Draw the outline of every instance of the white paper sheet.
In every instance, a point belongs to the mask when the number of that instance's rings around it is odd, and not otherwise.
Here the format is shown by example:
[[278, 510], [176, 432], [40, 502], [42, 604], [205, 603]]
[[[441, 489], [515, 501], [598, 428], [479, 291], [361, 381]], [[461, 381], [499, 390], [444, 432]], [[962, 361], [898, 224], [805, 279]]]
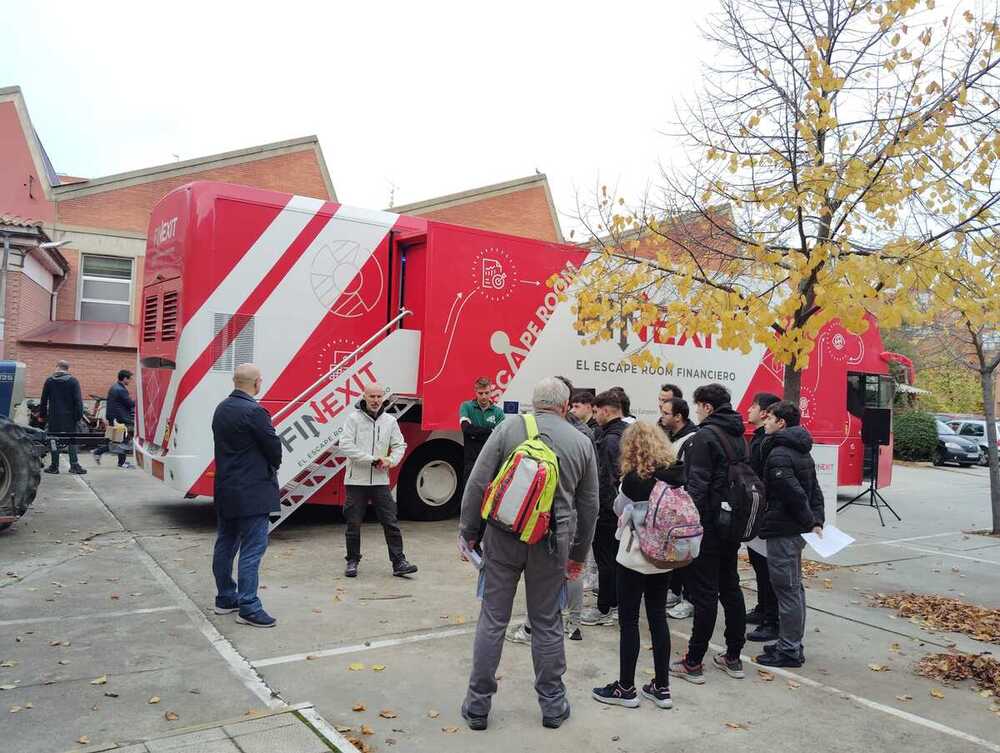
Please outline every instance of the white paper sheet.
[[767, 557], [766, 542], [759, 537], [756, 537], [747, 542], [747, 547], [764, 557]]
[[801, 535], [805, 541], [820, 557], [827, 558], [831, 557], [855, 541], [852, 537], [833, 525], [826, 525], [823, 529], [822, 538], [811, 532]]

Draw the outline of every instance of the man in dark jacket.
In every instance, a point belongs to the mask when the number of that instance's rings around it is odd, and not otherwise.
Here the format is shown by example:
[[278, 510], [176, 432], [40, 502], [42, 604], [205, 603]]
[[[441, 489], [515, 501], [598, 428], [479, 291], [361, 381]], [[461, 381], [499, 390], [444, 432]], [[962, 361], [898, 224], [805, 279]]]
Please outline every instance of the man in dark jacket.
[[805, 543], [800, 534], [812, 531], [821, 537], [825, 520], [824, 501], [810, 452], [813, 443], [810, 433], [800, 425], [800, 409], [791, 402], [783, 401], [771, 405], [764, 426], [767, 435], [762, 446], [763, 472], [767, 497], [767, 507], [761, 526], [761, 537], [767, 542], [767, 558], [771, 581], [777, 599], [779, 616], [779, 637], [776, 643], [766, 645], [763, 654], [755, 658], [756, 662], [765, 666], [800, 667], [803, 662], [802, 642], [805, 628], [806, 604], [801, 574], [801, 553]]
[[[118, 372], [116, 383], [109, 388], [106, 403], [106, 419], [109, 427], [117, 423], [126, 425], [126, 432], [125, 441], [119, 444], [127, 444], [131, 439], [134, 429], [134, 410], [135, 404], [129, 393], [128, 388], [133, 375], [130, 371], [122, 369]], [[129, 469], [134, 468], [127, 460], [127, 453], [118, 452], [118, 468]], [[108, 450], [104, 447], [98, 447], [93, 452], [94, 459], [99, 465], [101, 455]]]
[[[268, 543], [269, 513], [279, 512], [277, 473], [282, 457], [281, 442], [275, 433], [269, 413], [253, 399], [260, 392], [261, 376], [259, 369], [250, 363], [237, 366], [233, 379], [235, 389], [216, 409], [212, 422], [215, 462], [214, 498], [217, 516], [218, 531], [214, 549], [213, 568], [217, 588], [215, 614], [237, 613], [236, 622], [257, 627], [274, 627], [277, 621], [265, 611], [257, 595], [260, 564]], [[231, 566], [239, 549], [238, 584], [233, 582]]]
[[[57, 363], [57, 369], [46, 381], [43, 387], [40, 404], [40, 415], [46, 419], [46, 431], [50, 434], [72, 434], [78, 431], [78, 425], [83, 417], [83, 406], [81, 390], [78, 380], [70, 374], [68, 362], [62, 360]], [[70, 461], [70, 473], [83, 475], [88, 472], [78, 464], [78, 449], [75, 440], [71, 439], [67, 447]], [[51, 448], [51, 465], [45, 469], [46, 473], [59, 474], [59, 451], [56, 444], [57, 438], [53, 438]]]
[[[770, 581], [767, 558], [752, 547], [748, 546], [748, 557], [756, 576], [758, 604], [747, 612], [746, 620], [748, 625], [752, 624], [758, 626], [746, 635], [749, 641], [772, 641], [778, 639], [778, 612], [777, 603]], [[749, 444], [749, 463], [754, 472], [759, 478], [763, 479], [763, 458], [761, 453], [765, 437], [764, 422], [768, 414], [768, 409], [781, 399], [771, 393], [757, 393], [748, 408], [747, 419], [750, 424], [756, 427]]]
[[686, 585], [694, 606], [693, 625], [686, 656], [671, 664], [671, 673], [696, 684], [704, 684], [703, 660], [715, 627], [719, 601], [724, 609], [726, 651], [713, 657], [715, 666], [737, 680], [744, 677], [740, 653], [745, 642], [745, 606], [738, 573], [739, 540], [731, 541], [719, 534], [717, 520], [728, 490], [729, 456], [745, 458], [744, 426], [740, 415], [732, 409], [730, 392], [722, 384], [708, 384], [695, 389], [693, 398], [700, 429], [686, 442], [687, 490], [699, 511], [704, 531], [700, 554], [688, 568]]
[[620, 447], [621, 437], [627, 425], [623, 418], [623, 407], [620, 393], [614, 390], [608, 390], [597, 395], [594, 399], [595, 414], [601, 429], [597, 442], [597, 453], [599, 496], [599, 513], [593, 541], [593, 550], [598, 569], [598, 595], [596, 607], [585, 609], [581, 616], [581, 625], [613, 625], [617, 618], [616, 559], [618, 543], [614, 536], [617, 530], [617, 519], [613, 507], [621, 477], [620, 466]]

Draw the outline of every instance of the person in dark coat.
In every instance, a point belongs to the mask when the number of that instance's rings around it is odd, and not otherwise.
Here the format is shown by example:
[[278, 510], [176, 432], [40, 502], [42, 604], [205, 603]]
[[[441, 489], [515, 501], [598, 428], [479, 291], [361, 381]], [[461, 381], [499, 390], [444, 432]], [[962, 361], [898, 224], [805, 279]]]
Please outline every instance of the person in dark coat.
[[692, 395], [700, 428], [686, 443], [687, 490], [699, 512], [704, 532], [699, 556], [687, 568], [686, 583], [694, 609], [692, 630], [686, 655], [671, 664], [670, 673], [696, 684], [704, 684], [703, 660], [714, 630], [720, 601], [724, 609], [726, 651], [713, 657], [713, 664], [735, 680], [745, 678], [740, 655], [745, 639], [745, 607], [738, 571], [739, 540], [731, 541], [719, 534], [717, 520], [728, 490], [729, 455], [746, 458], [742, 416], [732, 408], [729, 390], [719, 383], [699, 386]]
[[[83, 417], [83, 406], [81, 390], [78, 380], [69, 373], [69, 363], [61, 359], [57, 364], [57, 369], [44, 383], [40, 404], [40, 415], [46, 419], [46, 431], [50, 434], [72, 434], [78, 432], [78, 425]], [[73, 439], [68, 446], [70, 465], [69, 473], [85, 475], [86, 471], [78, 464], [78, 446]], [[54, 438], [51, 451], [51, 465], [45, 469], [46, 473], [59, 474], [59, 453]]]
[[[260, 370], [252, 364], [242, 364], [234, 372], [234, 391], [216, 407], [212, 423], [215, 464], [214, 497], [217, 516], [217, 537], [214, 548], [213, 569], [217, 590], [215, 614], [237, 613], [236, 622], [257, 627], [274, 627], [277, 621], [265, 611], [257, 595], [260, 563], [268, 544], [269, 513], [279, 512], [277, 472], [282, 460], [281, 443], [274, 430], [269, 413], [253, 399], [261, 389]], [[238, 584], [232, 581], [232, 566], [238, 549]]]
[[625, 420], [621, 394], [612, 389], [596, 395], [593, 402], [598, 422], [601, 428], [597, 443], [597, 455], [599, 494], [599, 513], [593, 541], [593, 550], [598, 569], [598, 586], [597, 605], [584, 610], [581, 616], [581, 625], [614, 625], [617, 619], [616, 569], [617, 541], [615, 537], [618, 521], [613, 508], [621, 477], [620, 465], [621, 437], [627, 427]]
[[[747, 549], [750, 563], [754, 570], [756, 578], [758, 604], [747, 612], [746, 619], [748, 625], [753, 624], [758, 626], [747, 634], [747, 640], [763, 642], [775, 640], [778, 636], [778, 611], [777, 602], [770, 581], [767, 558], [749, 545]], [[781, 399], [775, 395], [767, 392], [754, 395], [747, 413], [747, 420], [755, 429], [749, 444], [749, 464], [756, 475], [763, 480], [763, 463], [762, 450], [766, 436], [764, 424], [769, 408]]]
[[[106, 418], [108, 425], [122, 424], [126, 426], [126, 436], [121, 445], [127, 445], [131, 440], [134, 430], [134, 412], [135, 404], [128, 390], [133, 375], [131, 371], [123, 369], [117, 373], [117, 381], [109, 389], [106, 402]], [[125, 469], [133, 468], [132, 464], [127, 462], [127, 452], [115, 452], [118, 456], [118, 467]], [[94, 459], [99, 465], [102, 453], [109, 451], [107, 447], [98, 447], [93, 452]]]
[[821, 536], [825, 520], [824, 500], [810, 452], [813, 443], [811, 435], [800, 423], [800, 409], [792, 402], [782, 401], [771, 406], [764, 424], [766, 436], [762, 449], [763, 473], [767, 498], [767, 508], [761, 524], [760, 536], [767, 542], [767, 560], [771, 581], [778, 604], [779, 634], [777, 642], [765, 645], [763, 654], [754, 659], [764, 666], [799, 667], [803, 664], [803, 639], [805, 626], [806, 604], [801, 572], [801, 553], [805, 543], [800, 534], [810, 532]]

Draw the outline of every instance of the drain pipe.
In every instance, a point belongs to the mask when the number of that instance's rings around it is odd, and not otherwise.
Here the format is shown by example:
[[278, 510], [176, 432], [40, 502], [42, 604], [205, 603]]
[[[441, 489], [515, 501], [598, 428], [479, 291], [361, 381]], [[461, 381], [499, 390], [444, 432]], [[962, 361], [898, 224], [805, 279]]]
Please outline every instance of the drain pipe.
[[6, 322], [5, 310], [6, 312], [6, 289], [7, 275], [10, 251], [10, 235], [7, 233], [3, 233], [3, 250], [2, 265], [0, 265], [0, 337], [4, 342], [6, 338], [5, 326]]

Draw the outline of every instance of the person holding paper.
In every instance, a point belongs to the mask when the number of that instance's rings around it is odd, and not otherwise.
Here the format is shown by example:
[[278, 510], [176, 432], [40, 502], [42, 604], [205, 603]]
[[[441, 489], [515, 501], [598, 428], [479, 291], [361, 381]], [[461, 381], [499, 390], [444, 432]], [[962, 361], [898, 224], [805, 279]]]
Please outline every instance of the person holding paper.
[[754, 658], [755, 662], [764, 666], [795, 668], [804, 664], [803, 642], [806, 612], [806, 604], [801, 572], [801, 554], [805, 544], [801, 534], [809, 532], [821, 537], [824, 520], [824, 501], [810, 452], [813, 442], [811, 435], [800, 423], [799, 407], [789, 401], [781, 401], [770, 406], [764, 424], [766, 437], [761, 449], [763, 464], [763, 479], [766, 486], [767, 509], [761, 525], [760, 536], [766, 541], [768, 571], [778, 605], [779, 636], [777, 642], [764, 645], [764, 653]]
[[[749, 545], [747, 550], [750, 563], [755, 573], [757, 588], [757, 604], [747, 612], [747, 624], [757, 626], [747, 634], [748, 641], [769, 642], [778, 639], [778, 610], [777, 603], [771, 583], [766, 556]], [[749, 464], [759, 478], [764, 479], [762, 451], [766, 436], [764, 425], [770, 406], [780, 401], [779, 397], [771, 393], [762, 392], [755, 395], [747, 411], [747, 420], [755, 429], [749, 443]]]

